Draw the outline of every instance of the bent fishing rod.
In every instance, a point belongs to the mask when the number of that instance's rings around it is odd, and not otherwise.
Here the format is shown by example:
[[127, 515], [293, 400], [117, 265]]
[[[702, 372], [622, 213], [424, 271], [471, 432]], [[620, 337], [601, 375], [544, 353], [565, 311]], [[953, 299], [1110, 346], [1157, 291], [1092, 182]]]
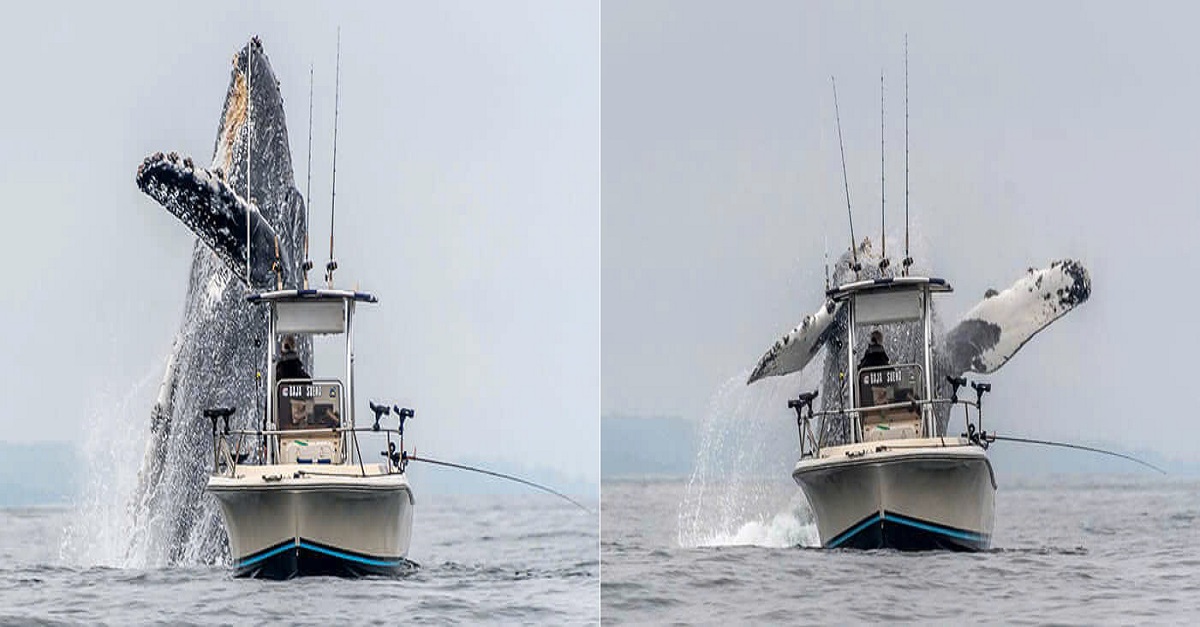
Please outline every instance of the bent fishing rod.
[[401, 459], [408, 461], [416, 461], [483, 474], [520, 483], [543, 491], [563, 499], [590, 514], [592, 510], [568, 496], [549, 487], [514, 476], [480, 468], [418, 456], [404, 452]]
[[1128, 460], [1145, 466], [1165, 475], [1168, 473], [1161, 468], [1132, 456], [1113, 451], [1081, 445], [1043, 440], [1010, 436], [1004, 436], [992, 434], [985, 434], [987, 441], [1004, 441], [1066, 448], [1080, 450], [1113, 456]]
[[415, 411], [410, 408], [404, 408], [394, 405], [380, 404], [370, 401], [369, 406], [375, 416], [374, 426], [370, 430], [379, 431], [381, 417], [395, 414], [399, 421], [397, 430], [401, 438], [400, 443], [401, 451], [397, 452], [393, 443], [389, 442], [389, 450], [383, 454], [402, 471], [410, 460], [483, 474], [516, 482], [549, 493], [565, 500], [586, 512], [593, 513], [589, 508], [568, 496], [547, 486], [514, 476], [485, 469], [418, 456], [404, 449], [404, 432], [406, 421], [415, 417]]

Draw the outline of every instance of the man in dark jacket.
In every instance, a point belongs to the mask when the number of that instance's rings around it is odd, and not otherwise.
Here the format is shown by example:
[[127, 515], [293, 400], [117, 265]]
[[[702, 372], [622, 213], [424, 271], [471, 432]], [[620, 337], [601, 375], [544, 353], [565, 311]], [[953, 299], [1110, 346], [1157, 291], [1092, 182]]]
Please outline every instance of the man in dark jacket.
[[883, 338], [882, 332], [877, 329], [870, 334], [870, 343], [865, 351], [862, 359], [858, 365], [858, 369], [889, 365], [890, 360], [882, 344]]
[[301, 360], [296, 351], [295, 342], [295, 337], [291, 335], [287, 335], [282, 339], [280, 357], [276, 364], [276, 381], [287, 379], [308, 379], [309, 375], [305, 369]]

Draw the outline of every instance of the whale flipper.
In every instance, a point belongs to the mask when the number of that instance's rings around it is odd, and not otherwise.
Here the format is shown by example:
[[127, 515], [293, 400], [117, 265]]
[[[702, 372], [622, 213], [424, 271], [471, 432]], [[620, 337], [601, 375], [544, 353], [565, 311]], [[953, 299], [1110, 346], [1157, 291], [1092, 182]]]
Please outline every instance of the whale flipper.
[[748, 379], [747, 385], [767, 376], [781, 376], [802, 370], [818, 352], [831, 335], [832, 324], [842, 304], [827, 300], [816, 312], [804, 318], [800, 324], [776, 342], [760, 360]]
[[990, 290], [984, 300], [975, 306], [946, 336], [945, 342], [952, 371], [958, 374], [969, 371], [981, 374], [987, 374], [998, 370], [1035, 334], [1089, 298], [1091, 287], [1089, 274], [1081, 264], [1072, 260], [1054, 261], [1047, 269], [1031, 270], [1003, 292], [995, 293]]
[[[193, 164], [190, 158], [180, 158], [173, 153], [166, 155], [158, 153], [146, 158], [138, 169], [136, 180], [139, 188], [161, 204], [194, 232], [243, 282], [247, 282], [246, 253], [247, 218], [250, 222], [250, 285], [258, 289], [275, 286], [275, 276], [272, 271], [276, 256], [278, 236], [275, 230], [255, 207], [250, 206], [219, 174]], [[293, 264], [281, 263], [286, 281], [287, 269]]]

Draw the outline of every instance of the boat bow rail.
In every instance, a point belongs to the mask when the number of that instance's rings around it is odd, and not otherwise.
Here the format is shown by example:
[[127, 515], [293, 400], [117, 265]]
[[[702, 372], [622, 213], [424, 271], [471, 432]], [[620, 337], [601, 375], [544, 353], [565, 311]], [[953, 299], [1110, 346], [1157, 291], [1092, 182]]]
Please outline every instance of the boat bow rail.
[[[829, 441], [829, 434], [835, 432], [834, 424], [848, 422], [855, 437], [851, 443], [856, 444], [867, 442], [862, 430], [863, 414], [891, 410], [907, 410], [915, 413], [926, 407], [941, 406], [961, 406], [964, 410], [964, 431], [961, 436], [972, 444], [986, 448], [991, 441], [988, 433], [982, 429], [982, 411], [980, 402], [957, 398], [951, 399], [940, 398], [897, 402], [863, 408], [818, 410], [812, 409], [812, 402], [817, 395], [816, 391], [802, 394], [796, 399], [789, 400], [788, 408], [795, 410], [801, 448], [801, 459], [826, 456], [822, 452], [832, 447], [845, 445]], [[922, 433], [911, 437], [926, 439], [946, 439], [946, 433]], [[895, 445], [903, 439], [886, 439], [887, 445]]]

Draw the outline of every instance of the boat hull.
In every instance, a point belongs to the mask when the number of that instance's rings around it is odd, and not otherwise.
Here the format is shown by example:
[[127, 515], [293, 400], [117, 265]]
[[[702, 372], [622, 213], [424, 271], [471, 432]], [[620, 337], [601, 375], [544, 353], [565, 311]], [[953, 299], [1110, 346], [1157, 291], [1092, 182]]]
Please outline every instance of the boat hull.
[[334, 473], [317, 475], [311, 465], [294, 470], [291, 465], [247, 468], [246, 474], [233, 477], [212, 477], [207, 488], [219, 501], [227, 532], [236, 576], [281, 579], [311, 575], [356, 576], [398, 574], [414, 566], [406, 557], [411, 537], [414, 499], [404, 474], [377, 474], [364, 477]]
[[983, 449], [968, 445], [932, 445], [937, 439], [922, 445], [897, 446], [868, 443], [843, 447], [822, 458], [800, 460], [792, 476], [803, 490], [814, 512], [822, 545], [827, 548], [981, 551], [990, 547], [994, 518], [995, 481], [990, 463]]

